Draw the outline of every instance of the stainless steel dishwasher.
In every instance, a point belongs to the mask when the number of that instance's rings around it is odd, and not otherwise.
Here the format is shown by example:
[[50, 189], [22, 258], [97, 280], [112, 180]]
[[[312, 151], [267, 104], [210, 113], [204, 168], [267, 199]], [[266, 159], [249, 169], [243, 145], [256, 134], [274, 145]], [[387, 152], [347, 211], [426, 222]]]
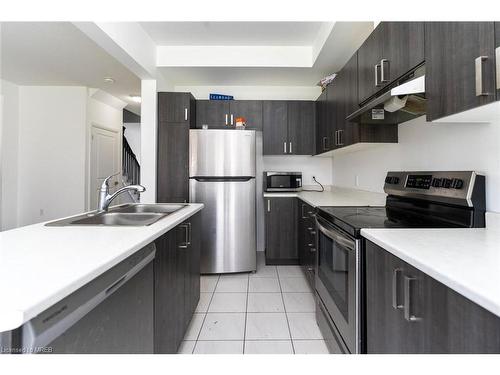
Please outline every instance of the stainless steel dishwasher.
[[129, 257], [29, 321], [16, 330], [0, 334], [0, 344], [3, 353], [138, 353], [153, 353], [153, 262], [156, 249], [154, 244], [150, 244]]

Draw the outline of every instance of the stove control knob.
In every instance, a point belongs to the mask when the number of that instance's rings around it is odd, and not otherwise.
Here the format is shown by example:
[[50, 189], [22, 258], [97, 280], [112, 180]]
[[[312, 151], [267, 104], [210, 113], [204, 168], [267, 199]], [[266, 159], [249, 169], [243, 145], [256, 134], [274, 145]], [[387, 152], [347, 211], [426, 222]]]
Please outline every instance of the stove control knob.
[[457, 189], [462, 189], [464, 184], [462, 179], [453, 179], [451, 185], [452, 188]]
[[442, 183], [442, 187], [445, 188], [450, 188], [451, 186], [452, 180], [447, 178], [443, 178]]
[[436, 188], [438, 188], [442, 187], [442, 179], [440, 178], [434, 178], [432, 181], [432, 186]]
[[392, 183], [392, 177], [387, 176], [385, 179], [385, 183], [390, 184]]
[[399, 184], [400, 179], [398, 178], [400, 177], [393, 177], [392, 183], [395, 184]]

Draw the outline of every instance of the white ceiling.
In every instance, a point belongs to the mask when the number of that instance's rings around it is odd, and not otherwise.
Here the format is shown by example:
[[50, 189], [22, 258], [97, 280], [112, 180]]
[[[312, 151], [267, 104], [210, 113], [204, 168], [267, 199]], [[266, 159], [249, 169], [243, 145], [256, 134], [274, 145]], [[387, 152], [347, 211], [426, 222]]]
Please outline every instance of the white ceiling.
[[[139, 79], [69, 22], [3, 22], [1, 36], [2, 78], [20, 85], [38, 85], [85, 86], [100, 89], [128, 103], [127, 108], [136, 113], [140, 113], [140, 104], [132, 102], [129, 96], [133, 94], [140, 95], [140, 83]], [[104, 77], [112, 77], [116, 80], [114, 84], [110, 84], [103, 81]]]
[[299, 46], [312, 45], [321, 27], [324, 22], [142, 22], [141, 25], [157, 45], [194, 45], [203, 46], [210, 45], [229, 46], [233, 45], [244, 46]]
[[[283, 66], [242, 67], [235, 62], [234, 66], [214, 66], [210, 57], [199, 56], [198, 66], [166, 66], [158, 68], [168, 82], [175, 86], [244, 86], [248, 85], [283, 86], [314, 86], [322, 78], [341, 69], [348, 60], [373, 30], [373, 22], [336, 22], [327, 36], [322, 40], [322, 34], [327, 23], [317, 22], [251, 22], [247, 23], [207, 22], [176, 23], [169, 22], [165, 23], [142, 23], [143, 27], [159, 45], [170, 43], [198, 46], [210, 44], [215, 45], [228, 44], [240, 46], [255, 44], [261, 46], [310, 46], [321, 50], [310, 67], [298, 67], [288, 66], [284, 61]], [[207, 66], [202, 66], [205, 59]]]

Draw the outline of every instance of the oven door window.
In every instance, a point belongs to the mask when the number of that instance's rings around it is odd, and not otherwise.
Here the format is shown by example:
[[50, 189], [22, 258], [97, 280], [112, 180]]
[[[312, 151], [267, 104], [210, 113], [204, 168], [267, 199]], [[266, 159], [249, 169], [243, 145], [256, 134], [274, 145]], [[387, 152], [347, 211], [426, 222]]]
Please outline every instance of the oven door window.
[[350, 250], [326, 235], [319, 230], [319, 242], [318, 275], [338, 309], [342, 314], [346, 321], [349, 321], [348, 317], [349, 295], [349, 254]]

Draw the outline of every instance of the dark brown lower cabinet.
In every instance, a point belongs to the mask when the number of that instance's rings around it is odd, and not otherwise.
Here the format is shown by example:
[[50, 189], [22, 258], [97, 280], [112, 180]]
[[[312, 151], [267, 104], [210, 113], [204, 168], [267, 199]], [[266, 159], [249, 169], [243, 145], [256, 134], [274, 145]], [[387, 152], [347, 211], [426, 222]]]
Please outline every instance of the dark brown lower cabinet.
[[308, 281], [311, 287], [314, 288], [314, 280], [315, 274], [314, 269], [316, 261], [316, 232], [314, 216], [314, 208], [301, 200], [302, 199], [297, 199], [298, 209], [297, 207], [298, 217], [298, 249], [299, 263], [302, 267]]
[[199, 300], [200, 290], [200, 215], [196, 214], [186, 221], [168, 232], [155, 241], [157, 251], [154, 266], [154, 353], [177, 353], [178, 348], [185, 334]]
[[297, 229], [297, 207], [296, 198], [292, 197], [272, 197], [274, 198], [265, 197], [265, 248], [266, 264], [277, 265], [299, 264], [298, 250]]
[[500, 353], [500, 318], [395, 256], [369, 241], [366, 241], [366, 340], [368, 353]]

